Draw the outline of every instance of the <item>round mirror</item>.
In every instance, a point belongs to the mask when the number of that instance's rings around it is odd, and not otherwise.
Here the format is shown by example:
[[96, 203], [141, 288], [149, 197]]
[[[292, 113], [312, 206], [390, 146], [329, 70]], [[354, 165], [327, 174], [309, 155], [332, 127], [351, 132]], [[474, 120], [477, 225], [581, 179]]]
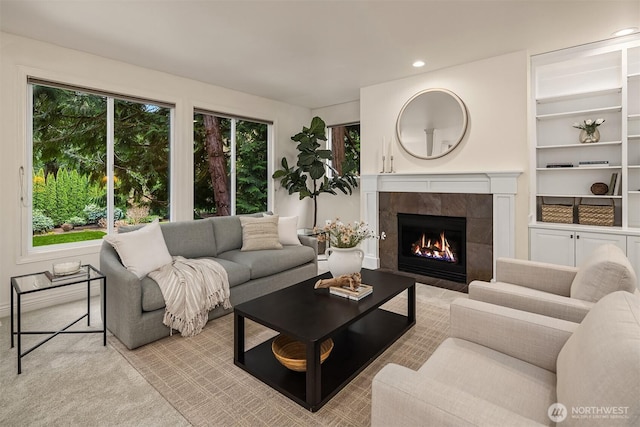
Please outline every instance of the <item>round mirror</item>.
[[415, 95], [406, 102], [400, 112], [397, 122], [396, 130], [398, 139], [405, 150], [410, 154], [418, 158], [429, 159], [437, 158], [445, 155], [454, 149], [460, 142], [464, 136], [467, 126], [467, 114], [465, 106], [461, 99], [452, 92], [444, 89], [427, 89]]

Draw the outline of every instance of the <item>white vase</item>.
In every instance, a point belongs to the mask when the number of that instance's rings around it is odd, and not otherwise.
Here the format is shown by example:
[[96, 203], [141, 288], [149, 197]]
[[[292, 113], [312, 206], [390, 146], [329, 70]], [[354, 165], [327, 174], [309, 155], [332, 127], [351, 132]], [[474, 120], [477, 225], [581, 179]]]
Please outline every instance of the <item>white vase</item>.
[[346, 274], [350, 274], [360, 272], [364, 256], [364, 252], [360, 249], [355, 247], [353, 248], [343, 248], [329, 247], [326, 251], [329, 269], [333, 277], [337, 277]]

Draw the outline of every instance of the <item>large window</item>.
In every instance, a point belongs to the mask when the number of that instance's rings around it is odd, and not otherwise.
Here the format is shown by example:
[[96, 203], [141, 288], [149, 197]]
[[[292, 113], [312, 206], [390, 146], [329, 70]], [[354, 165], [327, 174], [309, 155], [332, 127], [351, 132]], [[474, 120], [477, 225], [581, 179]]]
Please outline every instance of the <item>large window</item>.
[[332, 126], [328, 127], [329, 131], [328, 148], [332, 150], [333, 159], [331, 163], [332, 167], [335, 168], [339, 175], [343, 175], [350, 172], [359, 176], [360, 170], [360, 123], [351, 124]]
[[31, 95], [31, 183], [30, 224], [33, 247], [72, 243], [100, 239], [120, 224], [132, 224], [151, 221], [155, 218], [167, 219], [169, 215], [169, 157], [171, 129], [172, 106], [150, 101], [134, 99], [37, 81], [30, 79], [29, 88]]
[[270, 133], [270, 123], [226, 116], [209, 112], [197, 111], [194, 115], [194, 217], [220, 216], [261, 212], [267, 210], [268, 202], [268, 140]]

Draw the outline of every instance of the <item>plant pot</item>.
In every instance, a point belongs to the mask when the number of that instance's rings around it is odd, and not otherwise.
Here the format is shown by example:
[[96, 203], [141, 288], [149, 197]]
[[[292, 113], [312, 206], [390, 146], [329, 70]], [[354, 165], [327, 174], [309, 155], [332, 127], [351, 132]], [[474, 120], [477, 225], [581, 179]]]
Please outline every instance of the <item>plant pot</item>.
[[343, 275], [357, 273], [361, 271], [364, 253], [360, 248], [341, 248], [329, 247], [326, 251], [329, 270], [334, 278]]
[[579, 139], [580, 143], [595, 143], [599, 141], [600, 139], [600, 133], [598, 129], [596, 128], [593, 133], [588, 133], [586, 130], [582, 129], [579, 135]]

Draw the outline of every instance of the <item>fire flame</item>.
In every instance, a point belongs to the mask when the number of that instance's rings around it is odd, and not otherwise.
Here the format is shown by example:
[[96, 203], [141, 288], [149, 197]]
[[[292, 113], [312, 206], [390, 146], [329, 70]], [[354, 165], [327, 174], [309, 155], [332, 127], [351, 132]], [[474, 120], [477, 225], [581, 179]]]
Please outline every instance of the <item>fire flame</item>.
[[423, 257], [442, 260], [454, 263], [458, 261], [447, 240], [444, 231], [440, 234], [440, 239], [433, 241], [427, 238], [425, 234], [423, 233], [420, 239], [416, 242], [412, 244], [411, 251], [413, 255]]

